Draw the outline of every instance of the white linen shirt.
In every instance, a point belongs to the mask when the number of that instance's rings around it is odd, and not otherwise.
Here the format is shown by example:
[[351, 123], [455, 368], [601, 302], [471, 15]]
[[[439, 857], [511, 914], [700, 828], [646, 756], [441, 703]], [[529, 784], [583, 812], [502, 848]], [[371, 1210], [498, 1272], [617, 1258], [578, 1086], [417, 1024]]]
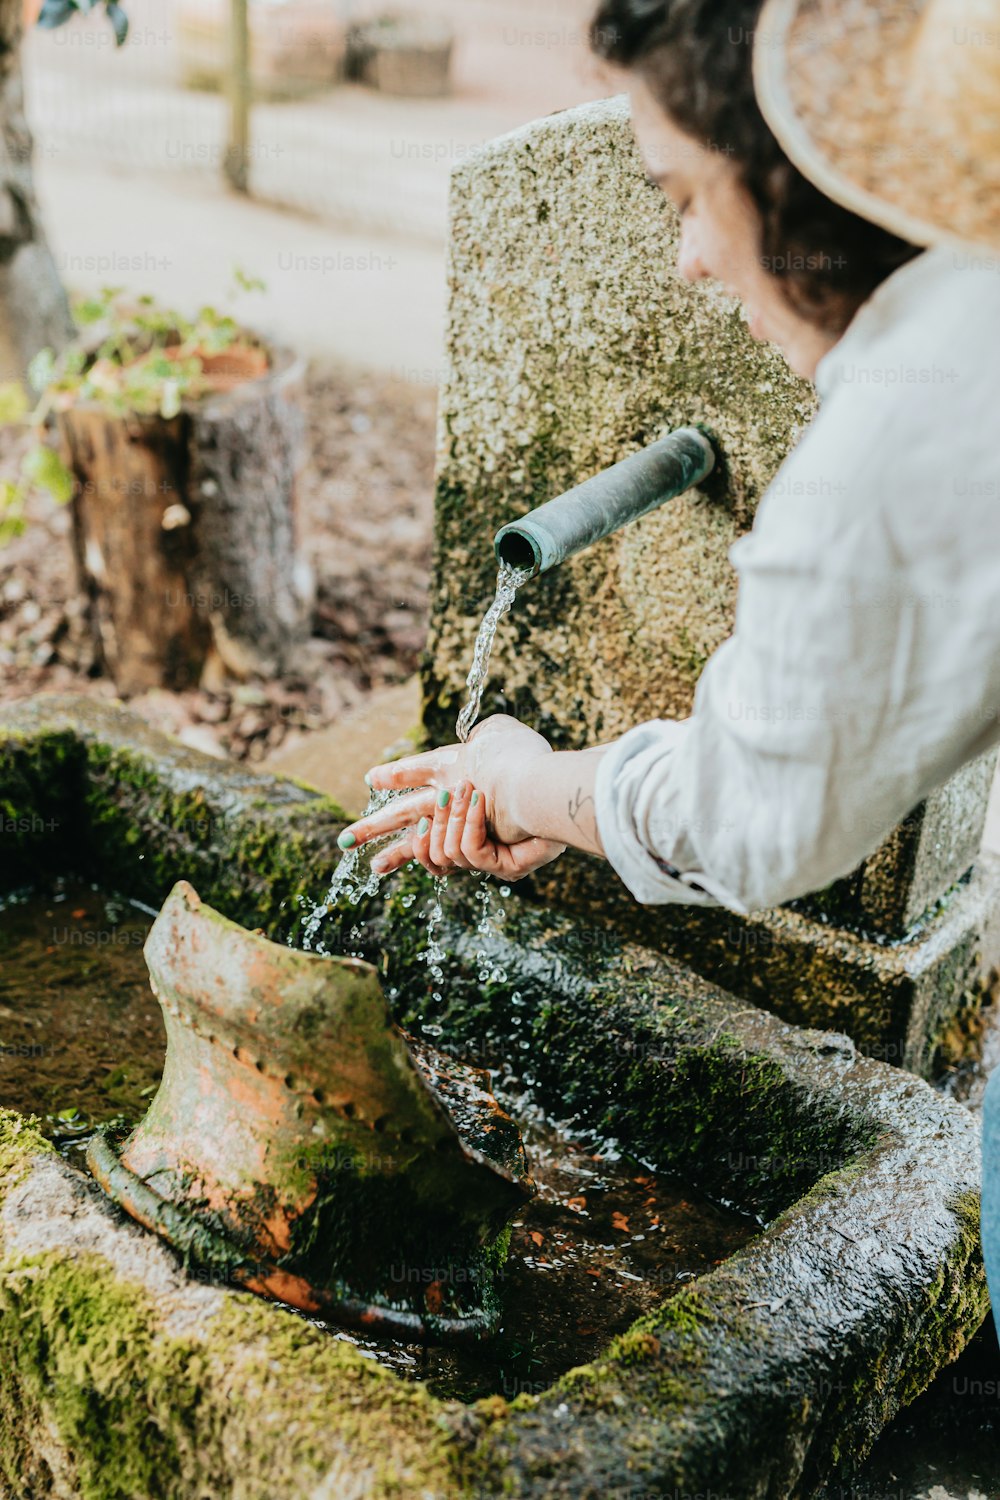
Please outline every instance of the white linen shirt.
[[740, 580], [733, 635], [710, 658], [698, 683], [691, 717], [640, 724], [612, 744], [601, 758], [596, 785], [597, 825], [608, 860], [634, 896], [642, 903], [721, 904], [739, 913], [770, 907], [846, 876], [937, 785], [1000, 739], [1000, 260], [940, 246], [903, 265], [876, 289], [816, 369], [821, 409], [762, 497], [752, 530], [729, 549]]

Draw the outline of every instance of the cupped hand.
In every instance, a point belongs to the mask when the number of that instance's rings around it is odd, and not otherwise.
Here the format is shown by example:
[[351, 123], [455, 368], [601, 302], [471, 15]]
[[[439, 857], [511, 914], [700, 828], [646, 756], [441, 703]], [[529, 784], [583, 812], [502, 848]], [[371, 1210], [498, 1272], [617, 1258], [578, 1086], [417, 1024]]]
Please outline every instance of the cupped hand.
[[455, 869], [480, 870], [512, 882], [551, 861], [564, 851], [565, 845], [537, 837], [516, 818], [509, 788], [529, 772], [532, 760], [553, 753], [546, 739], [511, 717], [498, 715], [481, 722], [464, 744], [446, 746], [372, 768], [366, 779], [372, 788], [384, 790], [414, 789], [348, 827], [340, 839], [349, 848], [399, 830], [402, 836], [372, 859], [372, 869], [379, 874], [390, 873], [413, 859], [438, 876]]

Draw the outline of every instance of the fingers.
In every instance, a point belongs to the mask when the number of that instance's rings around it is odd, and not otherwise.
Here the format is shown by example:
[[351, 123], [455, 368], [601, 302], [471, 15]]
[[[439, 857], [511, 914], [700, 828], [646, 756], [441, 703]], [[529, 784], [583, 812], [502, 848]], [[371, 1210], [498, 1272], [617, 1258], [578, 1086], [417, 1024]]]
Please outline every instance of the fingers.
[[420, 790], [394, 800], [384, 808], [348, 826], [338, 838], [338, 844], [343, 849], [353, 848], [383, 835], [412, 826], [422, 816], [431, 816], [434, 808], [435, 794], [432, 790]]
[[565, 852], [566, 846], [538, 837], [533, 837], [510, 846], [505, 846], [500, 849], [500, 860], [496, 874], [501, 878], [516, 881], [556, 859]]
[[[511, 845], [499, 844], [490, 832], [485, 796], [465, 780], [452, 789], [443, 788], [438, 792], [422, 792], [398, 802], [426, 808], [415, 825], [407, 826], [403, 836], [373, 857], [371, 869], [380, 876], [392, 873], [411, 861], [416, 861], [436, 877], [442, 877], [454, 869], [477, 870], [514, 881], [558, 857], [566, 846], [540, 838], [529, 838]], [[364, 825], [374, 823], [379, 814], [354, 826], [364, 831]]]
[[470, 868], [461, 853], [461, 844], [472, 791], [471, 784], [460, 781], [453, 789], [444, 788], [437, 793], [430, 836], [430, 858], [435, 865], [442, 868]]
[[444, 862], [444, 839], [451, 812], [452, 793], [450, 789], [444, 788], [437, 791], [431, 822], [429, 841], [429, 853], [431, 861], [440, 868]]
[[[564, 852], [564, 846], [542, 838], [528, 838], [513, 844], [501, 844], [492, 836], [486, 811], [486, 797], [468, 781], [458, 781], [457, 786], [423, 790], [404, 796], [380, 812], [359, 820], [344, 832], [354, 832], [359, 844], [401, 827], [404, 835], [372, 858], [372, 870], [380, 876], [397, 870], [413, 859], [436, 876], [443, 876], [451, 870], [478, 870], [515, 881]], [[421, 814], [414, 826], [411, 818], [418, 809]]]
[[410, 831], [404, 836], [382, 850], [371, 860], [371, 868], [374, 873], [380, 876], [393, 873], [414, 859], [413, 842]]
[[497, 849], [489, 834], [487, 821], [485, 796], [474, 789], [471, 793], [460, 846], [460, 851], [468, 867], [488, 872], [494, 871], [497, 864]]
[[439, 877], [448, 873], [448, 868], [436, 863], [432, 857], [431, 846], [432, 831], [433, 825], [430, 819], [422, 816], [411, 836], [413, 857], [428, 870], [431, 874]]
[[[462, 781], [456, 787], [452, 795], [447, 823], [442, 844], [442, 856], [444, 860], [458, 868], [468, 868], [468, 864], [462, 853], [462, 841], [473, 794], [479, 797], [469, 782]], [[432, 853], [434, 848], [432, 840]]]
[[368, 772], [365, 779], [370, 788], [383, 790], [434, 786], [456, 766], [464, 746], [439, 748], [373, 767]]
[[379, 852], [372, 860], [372, 870], [379, 875], [392, 873], [410, 860], [416, 860], [433, 874], [442, 875], [453, 869], [469, 869], [470, 865], [461, 852], [467, 818], [473, 797], [482, 800], [468, 782], [461, 782], [453, 789], [441, 789], [434, 797], [433, 807], [421, 817], [415, 828], [410, 827], [401, 839]]

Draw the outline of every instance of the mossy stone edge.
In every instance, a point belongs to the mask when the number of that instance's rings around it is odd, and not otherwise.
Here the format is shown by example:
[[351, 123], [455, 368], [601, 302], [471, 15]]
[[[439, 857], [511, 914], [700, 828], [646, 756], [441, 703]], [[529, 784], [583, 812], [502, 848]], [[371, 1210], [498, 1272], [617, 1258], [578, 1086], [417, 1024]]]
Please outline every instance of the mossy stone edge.
[[[978, 1244], [978, 1129], [972, 1117], [912, 1076], [860, 1057], [844, 1036], [796, 1029], [729, 996], [667, 959], [507, 898], [507, 920], [491, 942], [505, 985], [478, 982], [470, 886], [452, 882], [442, 934], [454, 960], [447, 1015], [449, 1045], [484, 1062], [497, 1049], [511, 988], [519, 987], [542, 1097], [598, 1129], [615, 1132], [634, 1152], [775, 1220], [741, 1252], [667, 1301], [594, 1362], [541, 1395], [464, 1407], [434, 1400], [288, 1314], [224, 1286], [185, 1277], [171, 1251], [118, 1216], [88, 1180], [44, 1151], [41, 1139], [9, 1111], [0, 1119], [0, 1339], [8, 1356], [0, 1382], [0, 1493], [107, 1500], [129, 1494], [339, 1497], [348, 1471], [359, 1495], [602, 1495], [619, 1490], [714, 1492], [720, 1499], [811, 1494], [828, 1475], [850, 1474], [887, 1419], [959, 1352], [988, 1310]], [[279, 936], [300, 920], [295, 895], [324, 889], [345, 818], [332, 803], [299, 785], [217, 762], [176, 744], [117, 707], [71, 698], [37, 698], [0, 713], [0, 808], [17, 823], [16, 869], [25, 882], [73, 857], [87, 872], [156, 904], [182, 875], [227, 916]], [[419, 902], [401, 905], [422, 883], [408, 874], [391, 902], [351, 913], [411, 1025], [427, 1002]]]

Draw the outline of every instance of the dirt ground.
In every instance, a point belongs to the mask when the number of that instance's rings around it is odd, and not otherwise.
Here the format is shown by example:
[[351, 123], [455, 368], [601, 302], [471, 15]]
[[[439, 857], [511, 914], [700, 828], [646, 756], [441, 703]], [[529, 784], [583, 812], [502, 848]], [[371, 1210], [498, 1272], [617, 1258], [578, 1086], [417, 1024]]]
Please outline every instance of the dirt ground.
[[[198, 748], [251, 761], [263, 760], [280, 747], [289, 749], [363, 701], [374, 688], [409, 677], [415, 668], [426, 633], [436, 395], [434, 388], [366, 372], [312, 365], [306, 386], [308, 459], [299, 483], [300, 544], [316, 573], [317, 595], [311, 633], [294, 673], [278, 679], [234, 683], [226, 693], [154, 691], [130, 699], [129, 706], [152, 724]], [[114, 686], [100, 670], [75, 577], [68, 510], [38, 501], [25, 535], [0, 547], [0, 702], [51, 689], [116, 697]], [[0, 479], [12, 477], [25, 439], [0, 428]]]

